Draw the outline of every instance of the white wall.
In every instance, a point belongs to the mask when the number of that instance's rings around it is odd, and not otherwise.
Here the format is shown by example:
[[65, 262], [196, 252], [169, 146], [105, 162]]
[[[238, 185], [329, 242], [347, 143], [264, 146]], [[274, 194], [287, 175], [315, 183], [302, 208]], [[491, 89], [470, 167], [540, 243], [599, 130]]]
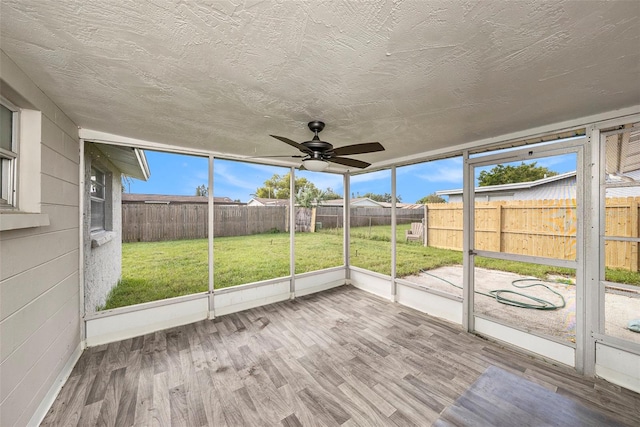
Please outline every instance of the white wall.
[[90, 313], [95, 312], [97, 307], [104, 305], [110, 290], [117, 285], [118, 281], [121, 277], [122, 267], [122, 209], [121, 205], [122, 191], [121, 173], [92, 143], [85, 143], [85, 189], [84, 212], [85, 218], [91, 218], [90, 201], [90, 175], [92, 164], [107, 174], [106, 178], [105, 199], [105, 218], [107, 231], [91, 234], [90, 229], [90, 221], [85, 221], [84, 228], [84, 262], [85, 312]]
[[602, 378], [640, 394], [640, 357], [639, 355], [600, 343], [596, 343], [596, 374]]
[[4, 427], [27, 424], [38, 410], [46, 409], [65, 374], [79, 354], [81, 338], [79, 307], [79, 213], [78, 209], [79, 187], [79, 151], [77, 126], [0, 50], [0, 89], [3, 95], [18, 106], [41, 111], [41, 138], [40, 151], [20, 153], [25, 156], [41, 156], [41, 170], [39, 174], [40, 194], [40, 211], [48, 216], [49, 225], [0, 231], [0, 425]]

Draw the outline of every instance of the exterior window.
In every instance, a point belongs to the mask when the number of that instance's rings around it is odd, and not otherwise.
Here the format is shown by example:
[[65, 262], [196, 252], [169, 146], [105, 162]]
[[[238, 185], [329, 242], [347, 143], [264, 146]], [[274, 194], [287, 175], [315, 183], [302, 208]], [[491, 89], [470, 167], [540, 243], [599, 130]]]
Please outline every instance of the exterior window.
[[91, 227], [90, 229], [92, 232], [105, 230], [105, 177], [105, 173], [93, 167], [91, 169], [91, 188], [90, 192], [91, 202]]
[[10, 108], [3, 104], [0, 104], [0, 204], [0, 208], [12, 207], [15, 206], [15, 187], [16, 167], [18, 155], [17, 128], [17, 118], [18, 116], [17, 109]]

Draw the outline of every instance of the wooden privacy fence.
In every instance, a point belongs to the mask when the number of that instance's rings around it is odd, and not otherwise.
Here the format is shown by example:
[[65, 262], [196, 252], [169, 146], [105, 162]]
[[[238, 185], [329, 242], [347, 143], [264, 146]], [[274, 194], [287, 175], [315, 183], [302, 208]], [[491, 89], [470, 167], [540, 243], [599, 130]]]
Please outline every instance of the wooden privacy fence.
[[[123, 242], [142, 242], [208, 238], [207, 218], [209, 205], [200, 203], [122, 203]], [[214, 205], [214, 237], [238, 236], [272, 232], [286, 232], [289, 228], [289, 215], [287, 206], [258, 206]], [[295, 230], [305, 232], [313, 231], [317, 228], [343, 228], [343, 207], [319, 206], [315, 210], [306, 208], [296, 208]], [[352, 208], [351, 213], [351, 226], [391, 225], [391, 210], [387, 208]], [[398, 209], [396, 214], [399, 224], [422, 221], [424, 214], [423, 209]]]
[[[351, 208], [350, 215], [351, 227], [361, 227], [377, 225], [391, 225], [391, 208], [365, 207]], [[315, 223], [324, 228], [343, 228], [343, 207], [319, 206], [316, 211]], [[421, 222], [424, 217], [424, 213], [423, 209], [396, 209], [397, 224], [404, 224], [412, 222]]]
[[[168, 204], [124, 203], [122, 207], [122, 236], [123, 242], [142, 242], [208, 238], [208, 205], [199, 203]], [[281, 206], [258, 207], [254, 206], [216, 205], [214, 209], [214, 237], [238, 236], [272, 232], [283, 232], [288, 231], [288, 207]]]
[[[577, 222], [575, 200], [529, 200], [515, 201], [476, 202], [475, 207], [475, 249], [571, 260], [576, 259], [576, 238]], [[158, 241], [204, 238], [208, 236], [207, 220], [208, 208], [206, 204], [150, 204], [132, 203], [122, 205], [123, 242]], [[214, 237], [238, 236], [272, 232], [287, 232], [289, 221], [288, 206], [250, 206], [216, 205], [214, 212]], [[426, 246], [462, 250], [462, 203], [427, 204], [425, 209], [396, 209], [397, 224], [426, 221]], [[607, 198], [605, 220], [607, 236], [624, 237], [639, 237], [639, 197]], [[343, 207], [319, 206], [314, 213], [311, 209], [296, 209], [296, 231], [312, 231], [318, 226], [324, 228], [343, 228]], [[607, 267], [639, 271], [640, 257], [638, 243], [626, 241], [606, 241], [605, 246], [605, 260]], [[351, 208], [351, 227], [360, 227], [391, 224], [391, 210], [387, 208]]]
[[[475, 202], [475, 249], [569, 260], [576, 260], [576, 243], [577, 217], [575, 200], [528, 200], [514, 201]], [[450, 249], [462, 250], [462, 242], [463, 210], [462, 203], [426, 204], [426, 240], [428, 246]], [[624, 237], [638, 237], [639, 219], [638, 204], [640, 198], [607, 198], [605, 219], [607, 236]], [[639, 260], [638, 243], [625, 241], [607, 241], [605, 245], [605, 261], [607, 267], [639, 271]]]
[[[391, 225], [391, 208], [360, 207], [355, 208], [351, 208], [350, 215], [350, 227], [360, 227], [380, 225]], [[424, 209], [396, 209], [397, 224], [405, 224], [413, 222], [422, 222], [424, 215]]]

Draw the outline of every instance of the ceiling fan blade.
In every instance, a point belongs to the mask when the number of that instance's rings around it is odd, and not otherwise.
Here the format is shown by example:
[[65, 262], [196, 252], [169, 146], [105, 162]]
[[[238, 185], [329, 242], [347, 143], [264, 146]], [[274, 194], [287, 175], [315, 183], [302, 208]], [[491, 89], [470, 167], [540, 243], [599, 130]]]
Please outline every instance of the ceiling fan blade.
[[354, 159], [341, 157], [335, 157], [326, 159], [329, 162], [331, 162], [347, 166], [349, 166], [363, 169], [371, 165], [370, 164], [370, 163]]
[[270, 136], [283, 142], [291, 146], [296, 148], [301, 151], [307, 153], [312, 151], [303, 145], [285, 137], [278, 136], [274, 135], [270, 135]]
[[377, 142], [367, 143], [357, 144], [336, 148], [333, 151], [337, 156], [348, 155], [369, 153], [381, 151], [385, 150], [381, 144]]
[[306, 155], [268, 155], [266, 156], [255, 156], [245, 157], [248, 158], [304, 158], [308, 156]]

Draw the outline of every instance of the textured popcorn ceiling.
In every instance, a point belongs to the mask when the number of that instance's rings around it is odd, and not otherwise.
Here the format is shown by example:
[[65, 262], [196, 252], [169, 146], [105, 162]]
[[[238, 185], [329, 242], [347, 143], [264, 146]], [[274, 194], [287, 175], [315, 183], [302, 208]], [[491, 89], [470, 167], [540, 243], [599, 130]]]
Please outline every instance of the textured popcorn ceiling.
[[444, 1], [231, 1], [1, 0], [1, 49], [81, 127], [171, 145], [246, 156], [296, 154], [296, 150], [267, 136], [275, 133], [301, 142], [311, 137], [305, 123], [314, 118], [328, 123], [321, 137], [337, 146], [368, 141], [381, 141], [388, 151], [353, 157], [379, 164], [400, 158], [503, 134], [640, 104], [640, 1], [589, 2], [585, 1]]

